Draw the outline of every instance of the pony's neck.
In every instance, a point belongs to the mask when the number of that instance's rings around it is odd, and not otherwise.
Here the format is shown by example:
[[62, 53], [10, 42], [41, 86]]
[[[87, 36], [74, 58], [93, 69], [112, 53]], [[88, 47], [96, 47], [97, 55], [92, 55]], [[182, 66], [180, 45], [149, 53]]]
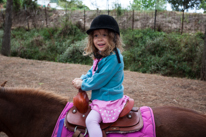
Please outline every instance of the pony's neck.
[[55, 123], [59, 115], [65, 106], [67, 102], [67, 99], [54, 94], [43, 91], [42, 91], [35, 89], [8, 89], [4, 88], [6, 89], [0, 91], [0, 131], [2, 130], [4, 132], [11, 137], [33, 137], [37, 136], [41, 134], [41, 136], [51, 136], [52, 131], [55, 125]]

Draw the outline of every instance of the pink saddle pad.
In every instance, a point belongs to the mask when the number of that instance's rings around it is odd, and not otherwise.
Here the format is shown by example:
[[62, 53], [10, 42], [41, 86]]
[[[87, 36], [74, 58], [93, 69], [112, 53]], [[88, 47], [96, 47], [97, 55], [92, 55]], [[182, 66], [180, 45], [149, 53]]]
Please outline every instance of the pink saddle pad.
[[[123, 134], [119, 134], [115, 133], [107, 134], [107, 137], [156, 137], [155, 129], [155, 125], [153, 112], [151, 108], [147, 106], [144, 106], [140, 108], [142, 114], [143, 122], [144, 120], [144, 125], [142, 129], [140, 131], [131, 133]], [[64, 119], [68, 111], [73, 105], [73, 103], [68, 102], [64, 109], [61, 113], [56, 124], [51, 137], [72, 137], [73, 133], [73, 132], [68, 130], [64, 125]], [[88, 135], [84, 136], [87, 137], [88, 137]]]

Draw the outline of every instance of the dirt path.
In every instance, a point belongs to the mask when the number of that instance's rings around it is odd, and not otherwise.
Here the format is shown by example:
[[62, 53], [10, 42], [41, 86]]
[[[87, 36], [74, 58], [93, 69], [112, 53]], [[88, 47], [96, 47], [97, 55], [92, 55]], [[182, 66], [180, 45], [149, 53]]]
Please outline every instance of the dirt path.
[[[166, 77], [158, 75], [152, 74], [144, 74], [135, 72], [125, 71], [125, 78], [123, 84], [125, 88], [125, 94], [135, 99], [135, 106], [143, 106], [145, 105], [150, 107], [168, 105], [173, 106], [177, 106], [192, 109], [202, 113], [206, 114], [206, 82], [197, 80], [192, 80], [184, 78], [178, 78]], [[53, 62], [32, 60], [23, 59], [15, 57], [7, 57], [0, 55], [0, 83], [4, 83], [3, 82], [8, 80], [7, 87], [22, 87], [39, 88], [53, 92], [54, 92], [63, 96], [68, 96], [70, 102], [74, 96], [77, 94], [77, 90], [71, 85], [71, 81], [76, 77], [80, 77], [81, 75], [86, 73], [90, 67], [86, 65], [58, 63]], [[0, 133], [0, 137], [6, 137], [6, 136]]]

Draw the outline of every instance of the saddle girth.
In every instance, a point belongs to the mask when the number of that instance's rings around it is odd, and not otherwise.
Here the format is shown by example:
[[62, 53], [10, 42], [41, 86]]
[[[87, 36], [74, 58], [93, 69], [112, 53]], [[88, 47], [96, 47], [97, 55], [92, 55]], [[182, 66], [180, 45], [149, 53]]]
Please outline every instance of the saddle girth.
[[[136, 107], [133, 107], [131, 111], [125, 116], [120, 118], [116, 121], [112, 123], [100, 123], [100, 126], [102, 130], [103, 136], [104, 137], [106, 137], [106, 134], [111, 133], [129, 133], [139, 131], [143, 126], [143, 122], [140, 110]], [[75, 132], [73, 136], [73, 137], [84, 136], [87, 134], [87, 130], [85, 122], [87, 116], [91, 110], [91, 107], [89, 107], [88, 111], [84, 114], [81, 113], [73, 106], [68, 112], [65, 118], [64, 125], [66, 126], [68, 130], [73, 131]], [[80, 134], [83, 133], [84, 135]]]

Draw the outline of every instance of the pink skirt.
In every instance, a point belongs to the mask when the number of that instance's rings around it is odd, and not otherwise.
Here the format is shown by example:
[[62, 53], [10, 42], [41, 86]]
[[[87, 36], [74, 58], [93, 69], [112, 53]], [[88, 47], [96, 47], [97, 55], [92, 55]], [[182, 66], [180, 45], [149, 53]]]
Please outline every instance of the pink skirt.
[[103, 123], [110, 123], [115, 122], [118, 118], [126, 103], [129, 99], [129, 97], [125, 95], [122, 98], [114, 101], [107, 101], [95, 100], [94, 99], [90, 105], [92, 110], [94, 110], [100, 113], [102, 120]]

